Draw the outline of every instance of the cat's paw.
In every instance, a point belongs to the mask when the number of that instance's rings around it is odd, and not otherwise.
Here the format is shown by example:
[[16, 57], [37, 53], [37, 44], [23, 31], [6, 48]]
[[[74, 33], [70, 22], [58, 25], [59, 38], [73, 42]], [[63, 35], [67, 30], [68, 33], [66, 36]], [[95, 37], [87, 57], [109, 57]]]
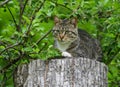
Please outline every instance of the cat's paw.
[[62, 56], [67, 57], [72, 57], [72, 55], [70, 53], [66, 52], [62, 52]]

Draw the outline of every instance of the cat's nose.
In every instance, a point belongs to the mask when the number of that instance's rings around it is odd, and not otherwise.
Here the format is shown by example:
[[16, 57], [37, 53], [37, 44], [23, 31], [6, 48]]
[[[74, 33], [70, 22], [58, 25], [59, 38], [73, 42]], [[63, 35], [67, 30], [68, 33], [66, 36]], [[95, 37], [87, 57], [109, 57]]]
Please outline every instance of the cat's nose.
[[63, 40], [64, 36], [65, 35], [59, 35], [60, 39]]

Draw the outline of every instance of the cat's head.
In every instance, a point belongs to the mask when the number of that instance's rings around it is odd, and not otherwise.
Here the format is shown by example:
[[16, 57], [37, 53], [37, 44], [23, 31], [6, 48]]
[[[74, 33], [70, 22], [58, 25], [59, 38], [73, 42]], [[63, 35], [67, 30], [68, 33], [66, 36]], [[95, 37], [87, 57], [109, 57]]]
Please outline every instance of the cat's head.
[[53, 28], [53, 34], [55, 39], [61, 42], [72, 42], [77, 39], [78, 35], [77, 20], [76, 18], [68, 19], [62, 19], [64, 20], [57, 18], [59, 17], [54, 17], [54, 22], [55, 24]]

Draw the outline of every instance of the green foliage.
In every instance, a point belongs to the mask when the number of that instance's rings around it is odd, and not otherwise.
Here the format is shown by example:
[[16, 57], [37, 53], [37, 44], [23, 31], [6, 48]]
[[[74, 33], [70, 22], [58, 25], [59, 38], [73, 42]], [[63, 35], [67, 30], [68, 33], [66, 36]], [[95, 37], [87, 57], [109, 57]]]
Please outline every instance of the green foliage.
[[[55, 15], [61, 18], [66, 18], [77, 17], [78, 19], [78, 26], [83, 29], [90, 33], [93, 37], [98, 39], [100, 41], [103, 52], [103, 61], [107, 66], [108, 64], [108, 81], [109, 87], [119, 87], [120, 85], [120, 14], [120, 1], [118, 0], [22, 0], [25, 2], [23, 2], [16, 0], [12, 0], [7, 3], [3, 5], [1, 3], [0, 10], [0, 86], [3, 87], [13, 87], [13, 79], [12, 79], [14, 71], [17, 65], [21, 64], [22, 63], [29, 62], [29, 59], [35, 59], [37, 58], [45, 60], [52, 57], [56, 56], [60, 56], [60, 55], [59, 51], [54, 48], [53, 47], [53, 37], [51, 31], [51, 30], [54, 25], [53, 19]], [[4, 2], [4, 0], [2, 0], [0, 3]]]

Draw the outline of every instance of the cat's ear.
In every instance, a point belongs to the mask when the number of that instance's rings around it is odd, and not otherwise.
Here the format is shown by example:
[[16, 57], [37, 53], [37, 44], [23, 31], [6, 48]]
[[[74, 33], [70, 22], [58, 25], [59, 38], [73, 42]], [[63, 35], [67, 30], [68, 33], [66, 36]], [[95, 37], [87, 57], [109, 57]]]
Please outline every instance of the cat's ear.
[[54, 22], [55, 24], [60, 22], [60, 20], [56, 15], [54, 18]]
[[77, 18], [72, 18], [71, 21], [71, 22], [76, 28], [77, 24]]

